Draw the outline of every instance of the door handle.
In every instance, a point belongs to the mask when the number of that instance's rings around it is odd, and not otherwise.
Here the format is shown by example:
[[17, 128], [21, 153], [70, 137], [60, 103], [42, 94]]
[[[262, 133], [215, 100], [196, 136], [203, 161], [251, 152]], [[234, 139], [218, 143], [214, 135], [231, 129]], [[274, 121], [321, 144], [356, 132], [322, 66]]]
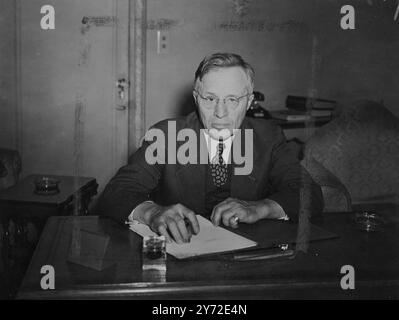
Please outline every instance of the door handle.
[[116, 108], [116, 110], [120, 111], [124, 111], [127, 110], [127, 106], [123, 105], [117, 105]]

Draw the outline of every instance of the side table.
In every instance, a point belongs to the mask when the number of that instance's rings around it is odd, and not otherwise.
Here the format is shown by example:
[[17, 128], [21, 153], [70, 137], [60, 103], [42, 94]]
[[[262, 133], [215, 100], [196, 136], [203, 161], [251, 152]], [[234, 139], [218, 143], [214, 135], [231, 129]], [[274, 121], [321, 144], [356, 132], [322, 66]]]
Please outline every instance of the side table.
[[[20, 181], [14, 186], [0, 191], [0, 203], [1, 215], [6, 214], [17, 215], [21, 217], [33, 217], [31, 216], [47, 217], [51, 215], [66, 215], [73, 214], [78, 215], [87, 214], [88, 210], [88, 206], [92, 197], [97, 193], [98, 184], [94, 178], [84, 177], [63, 176], [49, 175], [30, 175]], [[59, 193], [52, 195], [41, 195], [34, 193], [35, 185], [34, 181], [38, 178], [44, 176], [54, 178], [59, 180]]]
[[[95, 178], [83, 177], [48, 175], [35, 174], [28, 176], [21, 180], [15, 185], [11, 187], [0, 191], [0, 272], [4, 274], [8, 285], [8, 292], [7, 294], [10, 298], [16, 290], [29, 262], [39, 237], [48, 217], [56, 215], [83, 215], [88, 214], [88, 208], [92, 197], [97, 194], [98, 185]], [[35, 180], [40, 177], [47, 177], [59, 180], [59, 192], [51, 195], [43, 195], [35, 193]]]

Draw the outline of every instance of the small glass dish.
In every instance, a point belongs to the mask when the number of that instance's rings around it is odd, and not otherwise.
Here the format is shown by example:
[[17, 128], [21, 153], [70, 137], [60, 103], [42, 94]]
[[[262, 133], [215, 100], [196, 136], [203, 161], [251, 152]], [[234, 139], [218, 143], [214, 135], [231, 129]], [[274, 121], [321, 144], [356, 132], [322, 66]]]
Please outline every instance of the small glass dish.
[[365, 211], [357, 212], [355, 215], [355, 220], [357, 228], [363, 231], [370, 232], [380, 231], [385, 223], [385, 221], [381, 215], [372, 210], [370, 211]]
[[55, 178], [44, 176], [35, 179], [34, 184], [35, 184], [35, 188], [34, 192], [37, 194], [42, 195], [53, 195], [59, 193], [59, 186], [60, 180], [59, 180]]

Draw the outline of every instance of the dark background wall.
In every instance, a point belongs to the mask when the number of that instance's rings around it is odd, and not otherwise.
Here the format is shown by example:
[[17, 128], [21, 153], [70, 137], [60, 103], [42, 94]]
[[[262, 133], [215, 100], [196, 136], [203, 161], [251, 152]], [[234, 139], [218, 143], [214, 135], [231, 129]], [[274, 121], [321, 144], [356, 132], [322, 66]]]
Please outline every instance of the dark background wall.
[[[320, 97], [339, 100], [343, 102], [365, 97], [381, 102], [395, 114], [399, 116], [399, 96], [397, 92], [399, 85], [399, 60], [396, 55], [399, 50], [399, 20], [393, 21], [397, 1], [371, 0], [344, 1], [336, 0], [308, 0], [304, 1], [282, 0], [249, 0], [245, 1], [223, 0], [204, 0], [200, 1], [184, 0], [148, 0], [146, 127], [159, 120], [186, 112], [183, 106], [190, 98], [191, 85], [196, 67], [204, 55], [218, 51], [232, 51], [240, 54], [253, 65], [256, 71], [256, 89], [266, 94], [266, 105], [270, 110], [283, 108], [287, 94], [302, 95], [313, 94]], [[340, 8], [346, 4], [354, 5], [356, 11], [355, 20], [356, 29], [344, 31], [340, 27]], [[169, 38], [169, 49], [167, 53], [157, 54], [157, 34], [158, 30], [166, 31]]]
[[0, 147], [16, 148], [16, 113], [15, 109], [16, 105], [16, 21], [15, 0], [0, 0]]

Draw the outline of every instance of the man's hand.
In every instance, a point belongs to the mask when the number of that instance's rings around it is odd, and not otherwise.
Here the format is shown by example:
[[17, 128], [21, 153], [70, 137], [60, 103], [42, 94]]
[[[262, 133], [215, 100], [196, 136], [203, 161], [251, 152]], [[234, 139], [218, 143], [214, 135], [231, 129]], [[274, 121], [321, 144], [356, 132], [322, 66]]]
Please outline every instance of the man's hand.
[[181, 204], [177, 204], [169, 206], [161, 206], [153, 203], [150, 209], [150, 213], [147, 219], [147, 223], [153, 231], [165, 236], [166, 239], [169, 243], [173, 240], [180, 244], [185, 242], [189, 242], [194, 231], [194, 234], [198, 234], [199, 230], [199, 224], [197, 219], [195, 213]]
[[215, 206], [212, 213], [211, 218], [213, 224], [217, 226], [222, 223], [226, 226], [237, 228], [239, 222], [250, 223], [254, 223], [261, 219], [269, 218], [276, 219], [284, 217], [285, 214], [282, 209], [276, 208], [276, 204], [274, 201], [267, 199], [256, 201], [245, 201], [232, 198], [227, 198], [227, 199]]
[[213, 224], [217, 226], [221, 223], [225, 225], [233, 228], [237, 228], [238, 221], [248, 223], [254, 223], [260, 219], [257, 209], [258, 209], [257, 201], [245, 201], [232, 198], [227, 198], [227, 199], [215, 206], [212, 213], [211, 218]]

